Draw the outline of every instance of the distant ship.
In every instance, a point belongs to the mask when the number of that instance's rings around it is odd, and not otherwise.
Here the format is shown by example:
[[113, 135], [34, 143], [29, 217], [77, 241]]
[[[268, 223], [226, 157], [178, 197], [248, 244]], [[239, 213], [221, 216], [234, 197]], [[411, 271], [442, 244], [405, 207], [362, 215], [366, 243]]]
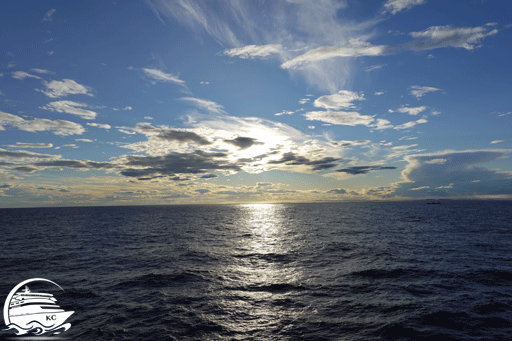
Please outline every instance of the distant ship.
[[62, 325], [75, 311], [66, 311], [56, 304], [56, 300], [52, 294], [31, 292], [27, 285], [23, 291], [15, 294], [12, 298], [9, 307], [9, 318], [11, 322], [22, 328], [30, 328], [32, 322], [36, 321], [47, 328], [56, 327]]
[[427, 202], [427, 204], [441, 204], [441, 202], [437, 201], [439, 202]]

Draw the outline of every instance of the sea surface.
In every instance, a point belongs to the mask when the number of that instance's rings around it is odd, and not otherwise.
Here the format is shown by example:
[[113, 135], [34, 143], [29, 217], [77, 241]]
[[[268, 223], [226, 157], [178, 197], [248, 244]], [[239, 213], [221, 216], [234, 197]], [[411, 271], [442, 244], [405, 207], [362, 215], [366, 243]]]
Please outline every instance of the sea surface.
[[[429, 205], [425, 202], [359, 203], [106, 207], [0, 209], [0, 302], [20, 282], [33, 278], [47, 278], [62, 286], [54, 294], [63, 309], [76, 311], [68, 320], [72, 327], [58, 337], [74, 340], [455, 340], [512, 340], [512, 201], [449, 201], [437, 205]], [[23, 339], [3, 331], [0, 339]]]

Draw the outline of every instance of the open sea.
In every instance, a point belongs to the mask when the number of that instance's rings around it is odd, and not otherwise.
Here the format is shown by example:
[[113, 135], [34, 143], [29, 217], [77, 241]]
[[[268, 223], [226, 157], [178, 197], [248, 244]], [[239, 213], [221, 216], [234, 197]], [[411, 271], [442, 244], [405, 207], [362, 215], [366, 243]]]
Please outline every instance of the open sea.
[[[46, 278], [58, 284], [65, 290], [54, 293], [63, 309], [75, 311], [68, 320], [72, 328], [51, 339], [90, 340], [455, 340], [512, 340], [512, 201], [447, 201], [430, 206], [426, 202], [348, 203], [108, 207], [0, 209], [0, 299], [2, 303], [17, 284], [30, 278]], [[0, 339], [27, 339], [2, 330]]]

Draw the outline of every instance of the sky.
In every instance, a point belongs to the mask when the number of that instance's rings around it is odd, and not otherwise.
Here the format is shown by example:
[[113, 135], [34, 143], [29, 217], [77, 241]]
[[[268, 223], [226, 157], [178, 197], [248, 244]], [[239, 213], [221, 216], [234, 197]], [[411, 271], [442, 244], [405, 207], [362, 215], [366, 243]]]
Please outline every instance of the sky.
[[157, 0], [135, 1], [19, 1], [0, 1], [0, 207], [248, 203], [436, 199], [512, 199], [512, 138], [512, 2], [508, 0], [332, 0], [221, 1]]

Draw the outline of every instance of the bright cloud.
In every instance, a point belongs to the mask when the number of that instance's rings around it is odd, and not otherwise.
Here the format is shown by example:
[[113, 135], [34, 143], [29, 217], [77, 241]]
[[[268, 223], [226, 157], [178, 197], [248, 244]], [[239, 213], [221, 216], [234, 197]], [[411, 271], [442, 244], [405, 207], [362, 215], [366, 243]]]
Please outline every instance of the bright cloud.
[[410, 94], [418, 99], [431, 92], [440, 91], [442, 90], [434, 87], [420, 86], [414, 85], [409, 88], [410, 90]]
[[93, 95], [90, 88], [80, 84], [70, 79], [64, 79], [60, 81], [53, 80], [50, 82], [43, 81], [43, 84], [46, 88], [46, 90], [36, 89], [36, 90], [41, 92], [47, 96], [51, 98], [55, 98], [64, 97], [70, 95], [81, 94], [90, 96], [94, 96]]
[[374, 56], [384, 55], [388, 49], [388, 47], [383, 45], [374, 46], [368, 42], [355, 39], [351, 39], [349, 43], [343, 46], [323, 46], [309, 51], [304, 54], [285, 62], [280, 66], [284, 69], [293, 69], [302, 68], [307, 63], [316, 62], [337, 57], [351, 57]]
[[81, 109], [88, 106], [87, 104], [74, 102], [72, 101], [65, 100], [63, 101], [59, 101], [51, 102], [44, 106], [40, 107], [42, 109], [62, 113], [66, 113], [78, 116], [84, 119], [91, 120], [96, 118], [97, 113], [91, 110]]
[[282, 46], [278, 44], [271, 44], [269, 45], [260, 45], [262, 46], [254, 45], [249, 45], [239, 48], [235, 48], [223, 51], [223, 54], [232, 57], [237, 57], [245, 59], [262, 58], [266, 58], [272, 54], [276, 54], [282, 52]]
[[385, 4], [384, 3], [385, 12], [389, 12], [394, 15], [395, 14], [401, 11], [410, 9], [415, 6], [425, 4], [427, 0], [387, 0]]
[[108, 130], [109, 129], [111, 129], [111, 126], [108, 124], [91, 123], [86, 123], [86, 125], [95, 127]]
[[496, 28], [491, 30], [489, 26], [481, 27], [463, 27], [441, 26], [433, 26], [423, 31], [415, 32], [411, 32], [410, 36], [417, 39], [406, 46], [413, 50], [429, 50], [437, 48], [453, 47], [458, 48], [463, 48], [467, 50], [472, 50], [481, 47], [480, 42], [486, 37], [495, 35], [499, 32]]
[[[429, 107], [424, 106], [416, 107], [407, 107], [403, 106], [396, 110], [396, 112], [403, 113], [407, 113], [407, 114], [415, 116], [424, 111]], [[390, 109], [389, 112], [394, 112], [394, 111]]]
[[322, 96], [315, 100], [313, 104], [316, 107], [327, 109], [344, 109], [353, 108], [354, 106], [353, 102], [365, 100], [364, 95], [359, 93], [346, 90], [340, 90], [337, 94]]
[[179, 77], [169, 73], [166, 73], [162, 71], [157, 69], [153, 69], [143, 68], [144, 73], [149, 77], [155, 81], [153, 82], [167, 82], [176, 84], [184, 86], [185, 82], [184, 80], [179, 79]]

